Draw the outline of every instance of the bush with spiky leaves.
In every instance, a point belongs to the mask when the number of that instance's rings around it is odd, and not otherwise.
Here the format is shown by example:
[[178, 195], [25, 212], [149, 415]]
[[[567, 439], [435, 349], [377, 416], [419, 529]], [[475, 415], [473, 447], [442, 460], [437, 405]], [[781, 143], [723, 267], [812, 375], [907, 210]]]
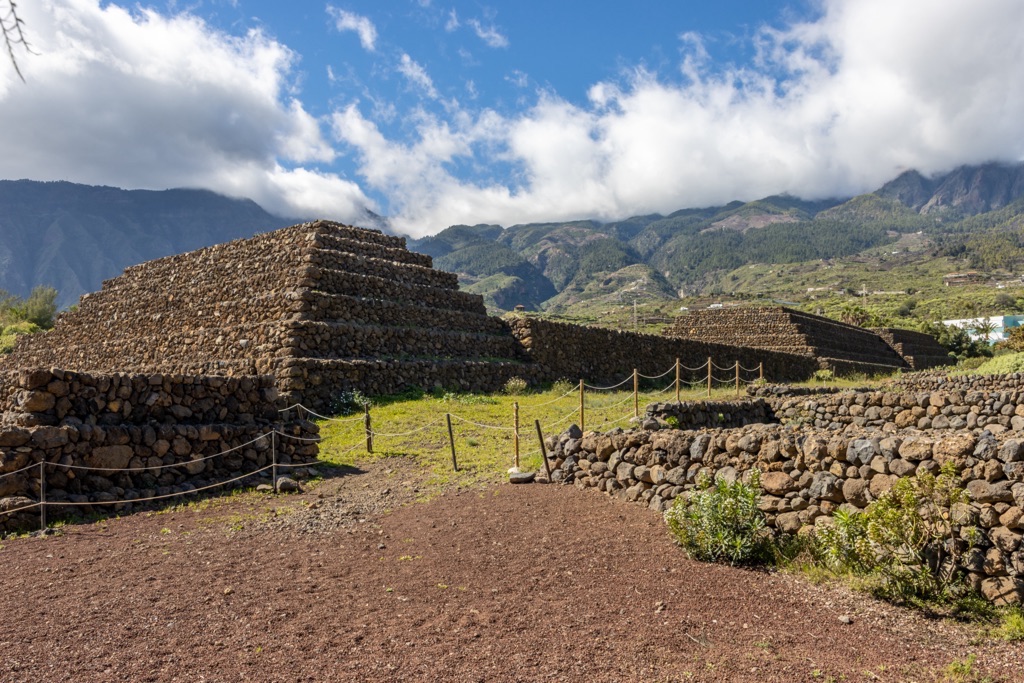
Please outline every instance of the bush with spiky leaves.
[[758, 508], [760, 493], [760, 471], [751, 469], [748, 483], [738, 480], [730, 483], [721, 478], [714, 482], [706, 475], [702, 475], [695, 490], [688, 497], [680, 496], [665, 514], [665, 519], [674, 537], [693, 559], [712, 562], [726, 562], [732, 565], [747, 564], [765, 561], [772, 557], [772, 538], [763, 513]]

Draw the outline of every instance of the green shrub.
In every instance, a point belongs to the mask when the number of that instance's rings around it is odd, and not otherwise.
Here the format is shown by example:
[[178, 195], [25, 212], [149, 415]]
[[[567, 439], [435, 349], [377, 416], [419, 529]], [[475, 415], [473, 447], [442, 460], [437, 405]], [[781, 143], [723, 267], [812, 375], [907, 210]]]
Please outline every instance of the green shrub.
[[822, 383], [831, 382], [835, 380], [835, 373], [830, 369], [818, 369], [813, 375], [813, 379]]
[[348, 415], [357, 412], [363, 411], [364, 409], [373, 405], [372, 400], [356, 389], [343, 392], [336, 395], [332, 400], [329, 407], [330, 412], [335, 415]]
[[871, 547], [868, 537], [867, 517], [863, 514], [840, 509], [833, 513], [833, 524], [817, 527], [814, 536], [815, 559], [828, 569], [837, 573], [864, 573], [869, 571], [872, 561]]
[[562, 378], [555, 381], [551, 386], [551, 391], [560, 395], [566, 394], [578, 388], [578, 384], [570, 381], [567, 379]]
[[966, 503], [968, 498], [959, 481], [952, 463], [946, 463], [937, 476], [921, 471], [914, 477], [901, 479], [862, 513], [836, 511], [833, 525], [817, 529], [815, 535], [815, 558], [834, 572], [846, 572], [868, 577], [870, 590], [880, 597], [899, 602], [955, 600], [965, 597], [968, 591], [958, 567], [961, 556], [971, 545], [960, 537], [973, 538], [969, 528], [963, 534], [948, 511], [953, 505]]
[[709, 477], [702, 475], [696, 488], [688, 498], [681, 495], [664, 515], [672, 534], [692, 559], [711, 562], [724, 561], [732, 565], [762, 562], [772, 558], [772, 539], [763, 514], [758, 508], [760, 493], [760, 472], [755, 469], [751, 471], [748, 485], [739, 480], [729, 483], [722, 479], [713, 483]]
[[1017, 607], [1009, 607], [1000, 616], [1000, 624], [997, 630], [997, 634], [1001, 639], [1013, 642], [1017, 642], [1024, 641], [1024, 609]]
[[33, 334], [40, 331], [40, 327], [34, 323], [29, 321], [20, 321], [4, 326], [0, 332], [0, 354], [10, 353], [14, 347], [18, 336], [24, 334]]
[[16, 343], [17, 335], [0, 335], [0, 354], [7, 354], [12, 352]]
[[522, 395], [526, 393], [528, 389], [528, 383], [523, 379], [519, 377], [511, 377], [505, 384], [503, 388], [503, 392], [508, 395]]
[[[1024, 372], [1024, 352], [1020, 352], [1000, 356], [987, 360], [975, 368], [975, 374], [989, 375], [994, 374], [1004, 374], [1020, 372]], [[962, 367], [966, 365], [966, 361], [960, 365]]]

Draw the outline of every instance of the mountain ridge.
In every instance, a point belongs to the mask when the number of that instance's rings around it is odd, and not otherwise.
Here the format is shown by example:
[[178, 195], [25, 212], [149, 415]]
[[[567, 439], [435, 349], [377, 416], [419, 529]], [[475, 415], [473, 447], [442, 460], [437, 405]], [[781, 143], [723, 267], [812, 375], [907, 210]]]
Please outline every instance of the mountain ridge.
[[[492, 312], [508, 311], [518, 305], [563, 315], [582, 305], [611, 306], [645, 299], [668, 302], [678, 298], [728, 293], [739, 269], [754, 264], [807, 264], [855, 258], [858, 254], [896, 248], [907, 235], [924, 235], [911, 241], [970, 267], [1009, 267], [1024, 259], [1024, 164], [989, 163], [961, 167], [928, 177], [914, 170], [905, 171], [873, 192], [852, 197], [809, 201], [786, 194], [713, 206], [681, 209], [666, 215], [645, 214], [606, 223], [588, 219], [511, 225], [453, 225], [435, 235], [408, 240], [410, 249], [433, 256], [436, 267], [458, 273], [463, 288], [482, 295]], [[129, 265], [255, 234], [297, 222], [270, 214], [250, 200], [227, 198], [206, 190], [131, 190], [74, 183], [0, 180], [0, 288], [24, 297], [36, 285], [55, 286], [60, 292], [59, 304], [66, 307]], [[368, 213], [367, 222], [388, 230], [386, 220]]]

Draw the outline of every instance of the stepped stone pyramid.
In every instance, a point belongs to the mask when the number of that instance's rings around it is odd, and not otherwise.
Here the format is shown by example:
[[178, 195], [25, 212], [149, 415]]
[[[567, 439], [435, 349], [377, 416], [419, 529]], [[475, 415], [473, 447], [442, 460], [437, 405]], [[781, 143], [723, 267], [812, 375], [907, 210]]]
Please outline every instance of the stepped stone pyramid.
[[948, 350], [944, 347], [931, 335], [920, 332], [896, 328], [878, 328], [873, 330], [916, 370], [921, 370], [935, 367], [955, 364], [956, 360], [950, 356]]
[[674, 337], [778, 351], [815, 357], [822, 366], [843, 373], [859, 372], [876, 373], [909, 368], [909, 363], [877, 334], [869, 330], [785, 307], [771, 307], [711, 309], [693, 311], [677, 320], [666, 334]]
[[429, 388], [436, 385], [467, 390], [495, 390], [516, 374], [529, 380], [532, 366], [524, 365], [523, 349], [501, 320], [488, 317], [481, 297], [458, 291], [457, 275], [433, 270], [431, 257], [407, 251], [404, 238], [321, 220], [129, 267], [121, 276], [105, 281], [100, 292], [83, 296], [77, 309], [63, 315], [50, 333], [21, 337], [15, 351], [1, 363], [4, 369], [39, 367], [88, 372], [152, 372], [191, 375], [273, 374], [285, 399], [324, 409], [339, 392], [355, 388], [374, 395], [394, 393], [412, 386]]

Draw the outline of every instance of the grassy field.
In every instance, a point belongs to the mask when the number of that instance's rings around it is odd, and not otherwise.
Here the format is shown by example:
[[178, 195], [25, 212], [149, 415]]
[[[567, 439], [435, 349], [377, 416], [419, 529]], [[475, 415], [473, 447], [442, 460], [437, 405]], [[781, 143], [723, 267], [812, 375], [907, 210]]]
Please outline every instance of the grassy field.
[[[319, 420], [322, 438], [320, 460], [337, 465], [354, 465], [367, 460], [399, 455], [413, 457], [432, 473], [433, 483], [456, 481], [469, 485], [501, 478], [514, 463], [514, 403], [519, 405], [520, 465], [522, 469], [537, 470], [543, 467], [535, 421], [540, 422], [544, 436], [560, 433], [573, 424], [580, 425], [578, 386], [558, 382], [548, 390], [520, 395], [494, 394], [428, 394], [374, 399], [370, 412], [374, 435], [372, 455], [366, 452], [366, 436], [362, 413]], [[627, 390], [585, 391], [583, 427], [587, 430], [606, 431], [616, 427], [629, 428], [634, 414], [634, 398], [630, 381], [621, 388]], [[673, 377], [647, 382], [652, 388], [641, 388], [636, 401], [641, 416], [650, 402], [675, 400]], [[682, 384], [681, 401], [707, 399], [706, 388], [688, 387]], [[716, 400], [736, 399], [736, 387], [723, 385], [713, 388], [712, 398]], [[459, 470], [457, 474], [453, 472], [446, 414], [450, 414]], [[868, 382], [863, 377], [829, 382], [841, 386], [863, 386]]]

